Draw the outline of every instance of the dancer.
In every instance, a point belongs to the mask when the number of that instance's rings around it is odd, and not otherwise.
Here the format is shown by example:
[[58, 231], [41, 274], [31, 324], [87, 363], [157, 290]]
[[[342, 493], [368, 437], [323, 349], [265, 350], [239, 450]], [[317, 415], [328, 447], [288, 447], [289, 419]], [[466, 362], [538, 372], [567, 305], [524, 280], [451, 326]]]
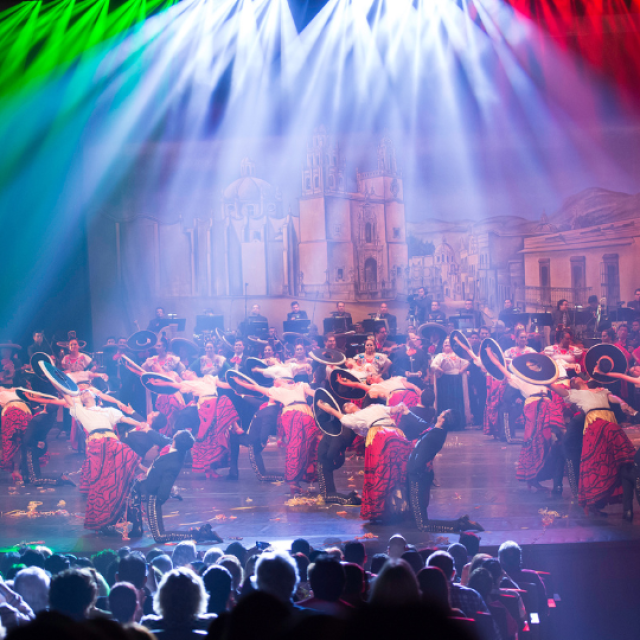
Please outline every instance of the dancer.
[[194, 438], [190, 432], [183, 430], [176, 433], [168, 451], [156, 458], [150, 467], [144, 479], [136, 481], [132, 488], [129, 503], [128, 517], [132, 520], [133, 528], [129, 535], [133, 538], [143, 537], [143, 525], [141, 504], [143, 495], [146, 499], [147, 517], [150, 531], [156, 543], [162, 544], [176, 541], [193, 539], [197, 542], [212, 541], [217, 543], [224, 541], [211, 528], [208, 523], [197, 529], [181, 532], [165, 532], [162, 514], [162, 506], [171, 496], [173, 486], [179, 475], [184, 463], [185, 457], [194, 444]]
[[18, 397], [13, 388], [0, 388], [0, 405], [1, 411], [0, 416], [1, 426], [2, 460], [0, 464], [0, 469], [12, 471], [12, 478], [15, 483], [23, 481], [20, 472], [20, 451], [24, 435], [32, 417], [32, 413], [28, 405]]
[[618, 502], [622, 497], [623, 509], [623, 519], [633, 522], [634, 461], [635, 449], [626, 434], [617, 423], [610, 403], [624, 404], [620, 399], [612, 395], [609, 390], [597, 386], [597, 382], [593, 381], [588, 383], [578, 376], [572, 380], [570, 390], [559, 384], [551, 385], [554, 390], [568, 402], [576, 405], [585, 413], [578, 499], [586, 514], [597, 515], [606, 515], [600, 510], [607, 504]]
[[[321, 432], [317, 426], [310, 407], [306, 401], [306, 397], [315, 395], [313, 389], [306, 383], [295, 383], [292, 377], [277, 377], [274, 382], [274, 387], [268, 388], [261, 386], [254, 382], [239, 379], [238, 384], [248, 389], [257, 391], [270, 398], [282, 404], [282, 411], [279, 419], [283, 429], [286, 445], [286, 462], [285, 479], [288, 483], [292, 493], [301, 493], [300, 482], [303, 478], [310, 482], [314, 474], [317, 450]], [[283, 367], [283, 376], [291, 376], [289, 370]], [[269, 370], [264, 369], [263, 374]]]
[[460, 414], [453, 410], [445, 410], [439, 414], [435, 423], [421, 437], [411, 452], [407, 465], [407, 470], [411, 508], [418, 530], [436, 533], [457, 532], [471, 530], [484, 531], [483, 527], [479, 524], [470, 520], [467, 514], [455, 520], [434, 520], [428, 518], [428, 508], [430, 500], [430, 492], [434, 479], [433, 461], [444, 445], [449, 431], [458, 428], [458, 424], [461, 420]]
[[376, 343], [374, 338], [370, 335], [365, 341], [364, 347], [365, 349], [364, 353], [356, 354], [353, 358], [354, 363], [358, 369], [365, 372], [370, 375], [373, 374], [383, 377], [387, 372], [391, 366], [391, 361], [387, 355], [381, 352], [376, 352]]

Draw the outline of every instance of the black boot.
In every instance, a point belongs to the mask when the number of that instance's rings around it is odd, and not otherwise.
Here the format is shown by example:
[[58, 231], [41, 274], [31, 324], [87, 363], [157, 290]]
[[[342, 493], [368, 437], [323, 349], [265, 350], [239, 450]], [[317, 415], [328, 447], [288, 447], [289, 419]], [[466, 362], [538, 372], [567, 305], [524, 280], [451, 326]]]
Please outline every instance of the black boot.
[[478, 523], [470, 520], [468, 515], [465, 515], [458, 519], [458, 531], [485, 531], [485, 529]]
[[259, 481], [264, 482], [273, 482], [284, 481], [284, 475], [270, 474], [266, 472], [261, 452], [257, 451], [254, 445], [249, 445], [249, 457], [251, 466]]

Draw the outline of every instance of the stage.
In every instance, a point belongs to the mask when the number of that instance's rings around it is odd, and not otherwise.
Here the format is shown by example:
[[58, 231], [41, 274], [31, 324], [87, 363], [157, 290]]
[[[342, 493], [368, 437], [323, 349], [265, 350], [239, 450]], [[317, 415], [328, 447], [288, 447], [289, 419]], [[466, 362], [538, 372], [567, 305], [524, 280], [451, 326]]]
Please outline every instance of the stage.
[[[432, 518], [448, 519], [467, 514], [486, 528], [481, 534], [483, 545], [495, 546], [508, 539], [514, 539], [522, 545], [541, 545], [596, 542], [620, 542], [640, 539], [640, 508], [636, 505], [636, 521], [631, 525], [621, 520], [621, 505], [607, 506], [609, 517], [596, 520], [586, 517], [572, 496], [566, 477], [563, 497], [557, 497], [545, 492], [531, 492], [514, 477], [520, 445], [497, 442], [476, 429], [449, 433], [445, 447], [435, 461], [437, 487], [432, 489], [429, 513]], [[410, 542], [419, 546], [445, 541], [441, 536], [418, 532], [411, 519], [390, 526], [370, 526], [359, 517], [359, 508], [320, 504], [286, 504], [291, 498], [286, 483], [260, 483], [250, 468], [247, 449], [242, 448], [240, 455], [240, 479], [236, 482], [225, 481], [226, 469], [221, 470], [222, 478], [208, 480], [184, 468], [177, 482], [183, 500], [170, 499], [164, 507], [166, 529], [180, 529], [208, 522], [226, 542], [239, 538], [250, 547], [257, 539], [285, 547], [296, 537], [305, 537], [316, 546], [363, 536], [374, 553], [392, 534], [400, 530]], [[52, 548], [80, 553], [93, 552], [105, 547], [123, 544], [119, 538], [100, 537], [83, 529], [85, 497], [74, 487], [39, 488], [28, 486], [13, 487], [9, 474], [3, 474], [0, 486], [2, 531], [0, 542], [5, 549], [19, 542], [42, 541]], [[77, 484], [83, 457], [74, 452], [63, 437], [56, 439], [57, 428], [49, 435], [50, 461], [43, 469], [43, 473], [66, 471]], [[338, 490], [346, 493], [355, 488], [361, 492], [363, 480], [363, 459], [352, 456], [335, 475]], [[284, 468], [284, 451], [271, 442], [263, 453], [267, 470], [276, 472]], [[148, 548], [154, 544], [152, 538], [147, 536], [126, 542], [132, 547]], [[640, 443], [640, 428], [634, 426], [625, 430], [637, 448]], [[28, 517], [29, 502], [37, 502], [34, 515]], [[458, 536], [452, 533], [449, 540], [456, 541]]]

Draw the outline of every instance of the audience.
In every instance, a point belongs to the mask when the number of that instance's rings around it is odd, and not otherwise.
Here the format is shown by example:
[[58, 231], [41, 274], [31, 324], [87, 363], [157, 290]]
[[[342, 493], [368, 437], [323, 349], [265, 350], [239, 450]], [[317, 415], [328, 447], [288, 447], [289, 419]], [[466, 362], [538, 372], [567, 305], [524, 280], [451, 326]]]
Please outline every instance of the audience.
[[[248, 549], [238, 542], [230, 544], [223, 555], [219, 549], [208, 549], [201, 560], [192, 541], [177, 544], [170, 558], [162, 548], [151, 549], [146, 556], [125, 546], [117, 551], [106, 549], [89, 558], [51, 552], [46, 546], [0, 554], [0, 564], [4, 577], [15, 575], [14, 582], [0, 582], [0, 623], [14, 640], [48, 637], [152, 640], [151, 632], [166, 640], [207, 635], [214, 640], [241, 640], [251, 637], [269, 640], [319, 639], [348, 637], [352, 640], [388, 637], [401, 617], [402, 622], [394, 633], [400, 638], [403, 627], [428, 626], [430, 637], [465, 638], [468, 630], [475, 631], [485, 640], [516, 640], [530, 619], [518, 589], [544, 593], [544, 584], [536, 572], [522, 569], [522, 549], [513, 541], [500, 546], [499, 559], [478, 551], [478, 537], [464, 535], [467, 544], [453, 543], [444, 550], [416, 549], [399, 534], [389, 539], [388, 554], [375, 554], [368, 563], [366, 547], [360, 540], [314, 550], [305, 539], [294, 540], [289, 553]], [[455, 581], [468, 574], [468, 587]], [[475, 551], [471, 562], [467, 562], [471, 550]]]

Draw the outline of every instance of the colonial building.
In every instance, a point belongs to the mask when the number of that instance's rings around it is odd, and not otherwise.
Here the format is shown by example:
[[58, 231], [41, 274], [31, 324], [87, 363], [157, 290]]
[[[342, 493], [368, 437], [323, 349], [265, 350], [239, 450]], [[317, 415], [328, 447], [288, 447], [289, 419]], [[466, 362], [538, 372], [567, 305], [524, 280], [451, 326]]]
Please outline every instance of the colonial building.
[[394, 148], [390, 139], [385, 136], [378, 146], [377, 170], [369, 172], [356, 172], [357, 191], [353, 193], [346, 191], [345, 160], [339, 145], [321, 129], [315, 132], [307, 148], [307, 156], [302, 172], [302, 194], [299, 202], [300, 243], [299, 247], [300, 267], [298, 296], [302, 296], [363, 300], [377, 298], [392, 298], [406, 293], [405, 279], [408, 262], [408, 250], [406, 242], [402, 176], [398, 170]]

